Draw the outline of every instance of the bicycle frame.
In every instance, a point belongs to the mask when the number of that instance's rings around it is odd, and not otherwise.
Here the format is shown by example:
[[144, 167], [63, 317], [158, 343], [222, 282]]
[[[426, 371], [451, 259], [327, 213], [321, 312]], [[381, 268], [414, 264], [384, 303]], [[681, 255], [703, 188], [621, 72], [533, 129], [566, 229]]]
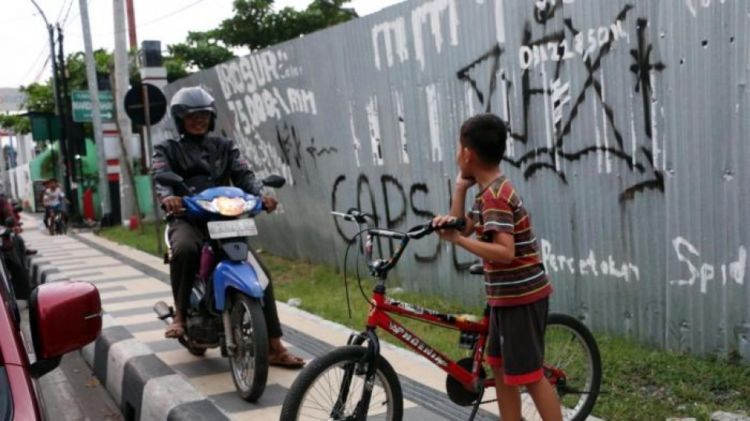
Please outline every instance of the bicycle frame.
[[[375, 330], [377, 326], [388, 332], [413, 350], [427, 359], [471, 390], [478, 391], [481, 385], [485, 388], [495, 386], [495, 379], [485, 379], [480, 383], [480, 369], [482, 364], [489, 323], [489, 317], [485, 314], [480, 322], [474, 322], [458, 316], [441, 313], [414, 305], [393, 300], [385, 296], [385, 289], [384, 285], [378, 285], [372, 295], [373, 304], [367, 320], [368, 330]], [[467, 370], [425, 342], [415, 334], [391, 317], [389, 313], [396, 314], [413, 319], [451, 329], [477, 334], [477, 342], [474, 350], [472, 370]]]

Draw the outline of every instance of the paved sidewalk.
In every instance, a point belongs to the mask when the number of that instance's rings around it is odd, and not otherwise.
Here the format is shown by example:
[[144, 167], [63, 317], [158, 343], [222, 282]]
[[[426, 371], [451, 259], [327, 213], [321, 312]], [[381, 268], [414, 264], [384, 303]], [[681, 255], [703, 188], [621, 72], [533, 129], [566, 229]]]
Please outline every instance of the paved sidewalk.
[[[204, 357], [192, 356], [174, 340], [164, 339], [164, 324], [155, 317], [152, 307], [155, 302], [161, 300], [171, 303], [168, 268], [159, 258], [87, 233], [82, 233], [51, 237], [35, 229], [36, 221], [26, 217], [25, 222], [27, 229], [24, 236], [31, 247], [39, 250], [40, 256], [34, 260], [36, 276], [50, 282], [66, 279], [88, 281], [96, 285], [100, 292], [104, 309], [108, 316], [107, 326], [124, 326], [123, 337], [132, 336], [147, 347], [161, 361], [188, 380], [197, 391], [211, 401], [231, 419], [254, 419], [273, 420], [278, 419], [283, 400], [298, 372], [274, 367], [270, 369], [266, 391], [258, 403], [254, 404], [243, 401], [236, 394], [229, 370], [228, 361], [220, 356], [218, 349], [209, 350]], [[455, 420], [468, 419], [469, 409], [459, 407], [450, 402], [444, 392], [445, 374], [424, 359], [406, 350], [385, 344], [382, 352], [399, 374], [404, 392], [405, 420]], [[285, 344], [294, 352], [308, 360], [326, 353], [335, 347], [345, 344], [352, 330], [279, 302], [278, 308], [283, 326]], [[497, 419], [496, 403], [485, 404], [477, 419]], [[142, 352], [125, 352], [129, 359]], [[117, 387], [116, 394], [125, 393]]]

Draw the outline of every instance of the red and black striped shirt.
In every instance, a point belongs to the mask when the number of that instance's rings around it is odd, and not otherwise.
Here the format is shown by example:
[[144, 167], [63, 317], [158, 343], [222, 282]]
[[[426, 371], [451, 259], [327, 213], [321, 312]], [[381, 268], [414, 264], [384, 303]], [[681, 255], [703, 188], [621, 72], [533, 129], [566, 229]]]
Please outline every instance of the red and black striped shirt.
[[508, 264], [484, 260], [486, 292], [489, 306], [513, 306], [531, 303], [550, 295], [552, 290], [544, 268], [537, 240], [533, 230], [529, 214], [524, 207], [522, 200], [511, 183], [505, 176], [501, 176], [477, 195], [471, 213], [475, 228], [475, 234], [480, 241], [493, 242], [492, 232], [513, 234], [515, 242], [515, 259]]

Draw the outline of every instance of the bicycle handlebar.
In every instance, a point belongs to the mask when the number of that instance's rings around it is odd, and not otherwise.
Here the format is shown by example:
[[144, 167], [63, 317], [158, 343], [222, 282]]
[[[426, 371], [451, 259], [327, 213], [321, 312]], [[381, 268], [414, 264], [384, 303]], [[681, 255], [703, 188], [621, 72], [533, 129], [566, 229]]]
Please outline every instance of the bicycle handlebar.
[[462, 231], [466, 228], [466, 222], [464, 218], [459, 218], [454, 221], [449, 222], [444, 224], [440, 227], [435, 227], [430, 223], [415, 226], [410, 229], [407, 233], [408, 236], [413, 239], [420, 239], [427, 235], [428, 235], [439, 229], [454, 229]]
[[[465, 229], [466, 225], [465, 219], [461, 218], [444, 224], [437, 228], [432, 225], [432, 221], [427, 223], [414, 226], [405, 233], [398, 231], [373, 227], [361, 231], [367, 232], [369, 236], [376, 237], [386, 237], [392, 239], [400, 240], [402, 244], [398, 248], [394, 255], [387, 260], [372, 262], [369, 265], [374, 274], [383, 280], [387, 275], [388, 271], [396, 265], [404, 251], [406, 246], [411, 239], [420, 239], [430, 234], [439, 229], [456, 229], [461, 231]], [[345, 213], [335, 211], [330, 214], [361, 225], [366, 225], [368, 219], [375, 221], [371, 215], [365, 214], [356, 209], [351, 209]]]

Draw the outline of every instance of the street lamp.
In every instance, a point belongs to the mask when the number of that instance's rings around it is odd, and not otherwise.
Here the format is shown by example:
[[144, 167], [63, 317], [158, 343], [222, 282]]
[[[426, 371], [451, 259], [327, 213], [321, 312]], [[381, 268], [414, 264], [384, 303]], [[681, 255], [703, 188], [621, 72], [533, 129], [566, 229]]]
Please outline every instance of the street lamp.
[[59, 115], [59, 94], [57, 80], [57, 64], [55, 56], [54, 37], [54, 29], [53, 25], [49, 23], [43, 11], [36, 2], [35, 0], [30, 0], [36, 8], [40, 14], [44, 21], [47, 28], [48, 32], [50, 47], [50, 60], [51, 58], [53, 76], [52, 79], [54, 95], [55, 108], [55, 112]]
[[[60, 156], [60, 161], [65, 190], [67, 196], [72, 198], [71, 178], [69, 165], [71, 161], [67, 151], [66, 142], [66, 134], [68, 126], [68, 119], [69, 115], [67, 105], [67, 79], [62, 71], [62, 89], [64, 90], [66, 97], [62, 97], [60, 84], [57, 80], [58, 76], [57, 61], [55, 57], [54, 28], [47, 19], [43, 11], [35, 0], [30, 0], [44, 20], [48, 30], [50, 45], [50, 56], [52, 64], [53, 77], [52, 81], [55, 94], [55, 110], [57, 115], [61, 117]], [[63, 66], [64, 60], [62, 44], [62, 30], [58, 23], [58, 31], [60, 46], [60, 61]], [[72, 217], [77, 218], [77, 208], [75, 200], [71, 207]]]

